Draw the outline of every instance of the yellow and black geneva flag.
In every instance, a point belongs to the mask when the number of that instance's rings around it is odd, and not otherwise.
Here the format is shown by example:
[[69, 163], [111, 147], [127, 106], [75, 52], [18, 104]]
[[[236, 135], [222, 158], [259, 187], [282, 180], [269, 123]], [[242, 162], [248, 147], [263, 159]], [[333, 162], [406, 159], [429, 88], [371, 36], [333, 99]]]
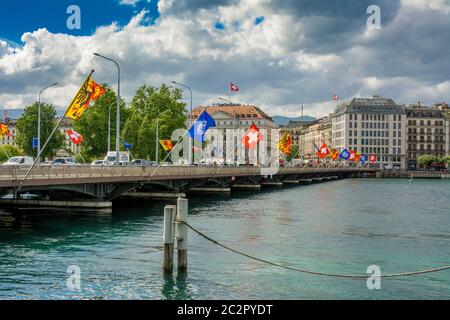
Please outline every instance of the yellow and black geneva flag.
[[84, 112], [89, 106], [91, 102], [96, 100], [102, 96], [106, 92], [104, 88], [97, 84], [92, 78], [93, 70], [85, 81], [75, 97], [67, 110], [66, 115], [69, 118], [76, 120], [80, 119], [80, 118]]

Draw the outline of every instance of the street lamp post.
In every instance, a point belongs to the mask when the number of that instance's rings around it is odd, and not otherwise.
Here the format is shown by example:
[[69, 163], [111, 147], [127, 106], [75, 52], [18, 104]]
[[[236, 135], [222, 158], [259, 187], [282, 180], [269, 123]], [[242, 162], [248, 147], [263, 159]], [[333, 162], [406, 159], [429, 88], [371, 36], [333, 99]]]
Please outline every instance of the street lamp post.
[[96, 56], [107, 60], [112, 62], [116, 65], [118, 72], [118, 78], [117, 99], [117, 106], [116, 125], [116, 165], [119, 166], [120, 156], [120, 67], [118, 63], [114, 60], [108, 57], [101, 55], [97, 53], [92, 53]]
[[[38, 120], [37, 125], [38, 129], [37, 136], [38, 140], [37, 151], [37, 155], [41, 154], [40, 153], [41, 147], [41, 96], [44, 91], [48, 89], [57, 85], [59, 84], [57, 82], [45, 87], [39, 92], [38, 97]], [[39, 162], [39, 159], [37, 159], [37, 162]]]
[[110, 147], [111, 131], [111, 107], [117, 102], [113, 102], [115, 103], [110, 104], [108, 108], [108, 136], [107, 147], [107, 151], [110, 152], [111, 146]]
[[[179, 83], [174, 81], [171, 81], [173, 84], [186, 88], [190, 91], [190, 106], [189, 125], [189, 129], [192, 125], [192, 114], [193, 98], [192, 89], [188, 86], [184, 84]], [[192, 164], [192, 138], [189, 138], [189, 164]]]

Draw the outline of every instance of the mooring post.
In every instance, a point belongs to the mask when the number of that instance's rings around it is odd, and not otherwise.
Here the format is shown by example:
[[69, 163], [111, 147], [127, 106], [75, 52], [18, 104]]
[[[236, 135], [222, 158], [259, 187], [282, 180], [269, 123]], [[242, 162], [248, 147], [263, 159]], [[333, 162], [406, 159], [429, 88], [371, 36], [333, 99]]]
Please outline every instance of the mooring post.
[[165, 272], [172, 272], [173, 268], [174, 246], [174, 239], [175, 235], [174, 220], [176, 212], [176, 206], [172, 205], [168, 205], [170, 206], [165, 206], [164, 211], [164, 249], [163, 264], [163, 268]]
[[175, 236], [177, 241], [177, 248], [178, 256], [177, 254], [178, 262], [178, 271], [187, 271], [187, 251], [188, 233], [188, 229], [184, 222], [188, 223], [188, 200], [183, 198], [178, 198], [177, 203], [177, 213], [175, 227], [176, 225], [176, 232]]

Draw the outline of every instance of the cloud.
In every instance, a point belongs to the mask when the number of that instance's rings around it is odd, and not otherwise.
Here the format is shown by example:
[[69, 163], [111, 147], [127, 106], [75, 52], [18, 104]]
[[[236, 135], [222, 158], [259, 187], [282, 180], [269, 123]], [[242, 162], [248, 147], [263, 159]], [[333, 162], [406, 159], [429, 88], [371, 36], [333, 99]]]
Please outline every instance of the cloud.
[[[193, 88], [195, 105], [218, 101], [218, 97], [230, 95], [227, 88], [230, 82], [238, 83], [241, 92], [229, 98], [235, 101], [253, 103], [260, 106], [270, 114], [299, 115], [301, 101], [305, 102], [305, 113], [316, 116], [325, 115], [333, 111], [332, 95], [337, 94], [343, 99], [358, 96], [384, 95], [402, 103], [421, 101], [427, 103], [449, 100], [450, 48], [447, 43], [450, 36], [450, 22], [447, 2], [438, 0], [420, 1], [372, 1], [327, 3], [316, 1], [231, 0], [225, 1], [178, 1], [162, 0], [157, 4], [162, 15], [152, 24], [147, 26], [148, 11], [142, 11], [134, 16], [125, 27], [115, 24], [100, 27], [90, 36], [74, 36], [63, 34], [54, 34], [45, 29], [34, 30], [21, 36], [24, 46], [13, 52], [9, 44], [0, 40], [0, 106], [18, 108], [32, 102], [41, 88], [58, 80], [60, 86], [47, 91], [43, 99], [65, 108], [92, 67], [96, 70], [94, 77], [97, 82], [107, 82], [116, 87], [116, 70], [114, 64], [92, 56], [93, 51], [112, 57], [120, 63], [122, 74], [122, 94], [129, 102], [137, 87], [143, 84], [159, 85], [174, 80], [188, 84]], [[380, 5], [382, 14], [382, 30], [366, 30], [367, 8], [369, 2]], [[263, 23], [255, 24], [257, 17], [264, 17]], [[219, 21], [223, 29], [214, 27]]]
[[[126, 5], [135, 7], [137, 3], [142, 2], [140, 1], [145, 1], [143, 0], [119, 0], [119, 4], [122, 5]], [[145, 0], [146, 2], [150, 2], [152, 0]]]

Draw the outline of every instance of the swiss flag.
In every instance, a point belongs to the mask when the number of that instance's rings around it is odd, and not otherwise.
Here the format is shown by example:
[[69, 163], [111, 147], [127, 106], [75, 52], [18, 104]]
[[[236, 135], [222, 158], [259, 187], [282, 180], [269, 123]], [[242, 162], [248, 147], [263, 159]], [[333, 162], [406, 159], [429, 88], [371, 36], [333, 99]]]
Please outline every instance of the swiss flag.
[[236, 84], [232, 83], [230, 83], [230, 91], [233, 92], [239, 92], [239, 88]]
[[243, 143], [246, 148], [251, 149], [255, 148], [257, 146], [258, 142], [262, 140], [263, 138], [258, 128], [254, 123], [244, 135], [242, 138], [241, 142]]
[[77, 145], [81, 144], [83, 140], [83, 139], [82, 135], [77, 132], [70, 129], [67, 129], [66, 131], [69, 136], [69, 137], [74, 144]]
[[371, 163], [375, 163], [377, 160], [377, 156], [375, 155], [371, 155], [369, 156], [369, 160]]
[[356, 157], [356, 153], [352, 150], [350, 150], [350, 156], [348, 160], [351, 161], [355, 161]]
[[316, 155], [322, 159], [326, 157], [330, 152], [328, 146], [324, 143], [319, 149], [316, 153]]

